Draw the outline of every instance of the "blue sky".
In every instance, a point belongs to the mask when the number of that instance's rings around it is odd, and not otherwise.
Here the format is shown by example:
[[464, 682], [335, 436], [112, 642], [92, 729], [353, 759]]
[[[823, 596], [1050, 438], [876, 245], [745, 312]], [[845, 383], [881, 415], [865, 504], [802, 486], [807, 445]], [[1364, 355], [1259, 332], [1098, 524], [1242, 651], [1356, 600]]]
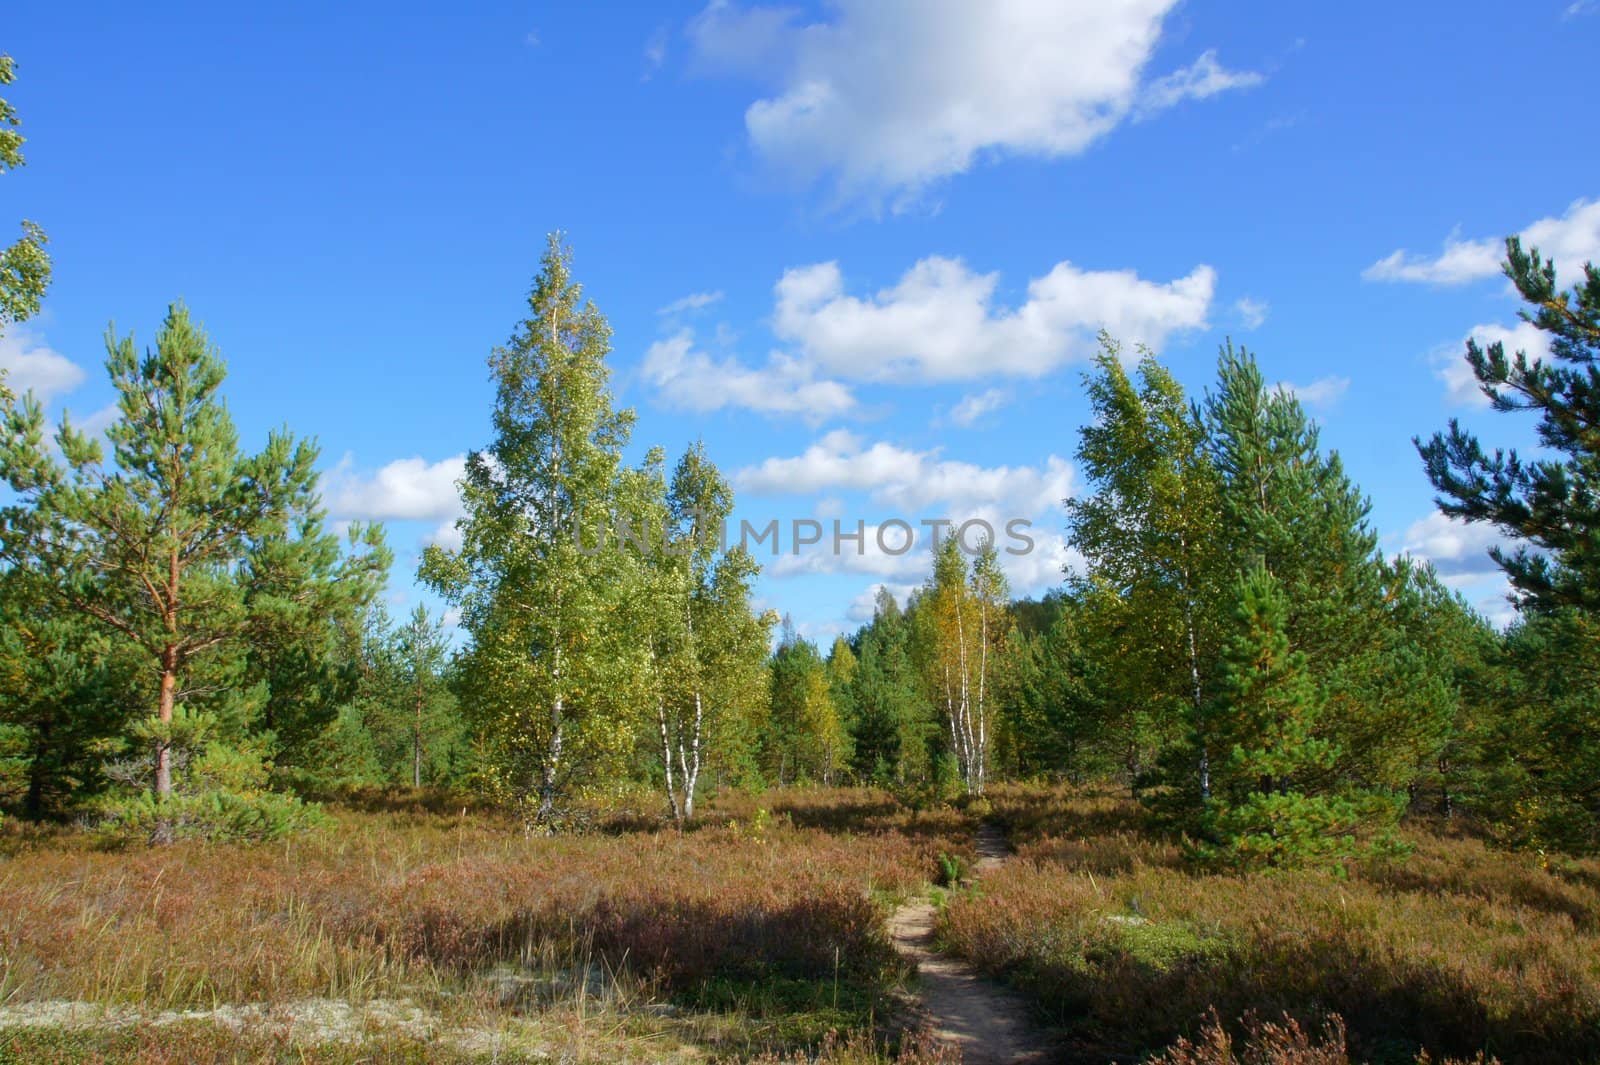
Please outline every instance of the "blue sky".
[[[492, 391], [483, 359], [514, 325], [547, 231], [567, 231], [586, 290], [613, 323], [618, 399], [639, 411], [636, 442], [677, 452], [698, 435], [734, 480], [750, 520], [1030, 517], [1040, 538], [1035, 554], [1011, 562], [1014, 591], [1036, 595], [1058, 580], [1061, 495], [1082, 489], [1071, 460], [1086, 412], [1079, 379], [1097, 327], [1153, 345], [1191, 390], [1204, 389], [1226, 336], [1256, 351], [1269, 377], [1295, 386], [1367, 492], [1386, 548], [1426, 554], [1486, 612], [1503, 613], [1485, 535], [1438, 519], [1410, 440], [1458, 416], [1497, 443], [1527, 443], [1528, 422], [1485, 412], [1460, 383], [1462, 338], [1515, 326], [1515, 304], [1495, 270], [1497, 239], [1525, 231], [1567, 266], [1600, 254], [1600, 148], [1585, 109], [1600, 43], [1600, 3], [1584, 2], [1296, 5], [1116, 0], [986, 4], [851, 0], [809, 8], [731, 4], [281, 5], [245, 15], [214, 5], [23, 4], [9, 11], [0, 49], [15, 58], [29, 165], [4, 178], [3, 218], [38, 220], [50, 233], [57, 274], [42, 316], [0, 339], [10, 379], [91, 420], [110, 400], [100, 367], [106, 324], [151, 338], [169, 300], [186, 299], [229, 361], [228, 399], [248, 443], [282, 423], [320, 440], [334, 517], [386, 519], [396, 553], [395, 602], [418, 598], [410, 578], [421, 543], [448, 537], [461, 454], [486, 443]], [[924, 556], [837, 558], [827, 545], [768, 566], [759, 595], [819, 638], [857, 622], [876, 582], [903, 589], [922, 579]]]

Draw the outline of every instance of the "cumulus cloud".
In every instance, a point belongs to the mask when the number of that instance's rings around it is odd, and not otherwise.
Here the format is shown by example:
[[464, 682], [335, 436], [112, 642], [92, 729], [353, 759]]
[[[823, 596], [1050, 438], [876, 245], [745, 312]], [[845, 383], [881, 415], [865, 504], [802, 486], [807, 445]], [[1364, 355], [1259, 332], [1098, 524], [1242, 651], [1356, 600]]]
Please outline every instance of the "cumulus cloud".
[[1091, 352], [1096, 331], [1103, 327], [1121, 340], [1158, 347], [1174, 332], [1204, 327], [1215, 286], [1215, 270], [1203, 263], [1186, 276], [1164, 284], [1145, 280], [1132, 271], [1086, 271], [1064, 261], [1028, 284], [1026, 301], [1014, 308], [996, 307], [993, 295], [1000, 275], [974, 273], [961, 260], [935, 256], [919, 261], [893, 286], [865, 298], [848, 294], [838, 263], [828, 262], [787, 270], [776, 286], [775, 332], [827, 373], [858, 380], [924, 383], [966, 379], [993, 374], [1037, 377]]
[[1454, 586], [1500, 577], [1503, 573], [1487, 553], [1491, 547], [1511, 543], [1495, 526], [1484, 523], [1467, 523], [1435, 511], [1410, 525], [1404, 536], [1404, 552], [1415, 557], [1427, 559], [1446, 583]]
[[846, 429], [826, 433], [798, 456], [769, 458], [734, 475], [739, 489], [756, 494], [808, 494], [830, 490], [863, 490], [876, 502], [913, 512], [937, 501], [959, 501], [971, 504], [1012, 504], [1031, 512], [1057, 504], [1072, 493], [1072, 469], [1066, 461], [1051, 454], [1042, 466], [984, 466], [939, 458], [937, 451], [916, 451], [880, 441], [866, 447], [860, 437]]
[[1295, 396], [1305, 406], [1323, 408], [1331, 407], [1347, 392], [1351, 382], [1348, 377], [1338, 376], [1327, 376], [1304, 385], [1299, 385], [1289, 382], [1281, 382], [1276, 387]]
[[744, 115], [748, 140], [761, 158], [804, 181], [831, 176], [839, 196], [906, 202], [935, 180], [966, 171], [982, 156], [1007, 153], [1051, 158], [1078, 154], [1131, 116], [1260, 82], [1260, 75], [1227, 72], [1209, 50], [1183, 69], [1146, 81], [1145, 71], [1174, 0], [1115, 0], [1089, 5], [1037, 0], [1001, 0], [979, 5], [957, 0], [837, 0], [830, 20], [805, 23], [793, 9], [713, 1], [688, 27], [699, 68], [745, 75], [770, 83], [772, 93], [750, 103]]
[[[799, 455], [771, 458], [735, 473], [735, 486], [752, 495], [809, 495], [827, 492], [857, 492], [890, 512], [881, 525], [864, 523], [862, 540], [833, 544], [833, 520], [849, 533], [856, 532], [855, 522], [841, 518], [824, 522], [823, 542], [797, 554], [787, 550], [767, 567], [773, 577], [842, 572], [869, 574], [882, 580], [919, 581], [929, 570], [928, 550], [935, 532], [923, 522], [980, 520], [994, 531], [1002, 565], [1019, 595], [1059, 583], [1068, 554], [1061, 533], [1060, 503], [1073, 492], [1073, 472], [1067, 461], [1051, 454], [1040, 466], [986, 466], [941, 457], [936, 451], [917, 451], [881, 441], [868, 445], [852, 432], [837, 430], [824, 435]], [[892, 520], [908, 523], [914, 529], [913, 547], [905, 551], [906, 532]], [[968, 546], [975, 548], [984, 526], [970, 528]], [[1008, 528], [1013, 518], [1033, 523], [1029, 527]]]
[[1011, 397], [1006, 389], [993, 388], [977, 393], [968, 393], [952, 409], [949, 416], [950, 422], [958, 426], [967, 427], [1008, 403]]
[[76, 389], [86, 379], [83, 369], [45, 343], [42, 336], [21, 324], [8, 324], [0, 335], [0, 367], [5, 385], [18, 395], [31, 390], [43, 403]]
[[1549, 356], [1548, 336], [1528, 322], [1519, 322], [1510, 328], [1492, 323], [1475, 325], [1462, 340], [1435, 353], [1435, 376], [1445, 384], [1448, 401], [1457, 406], [1487, 408], [1490, 402], [1482, 392], [1465, 356], [1465, 345], [1468, 338], [1474, 339], [1485, 349], [1497, 342], [1502, 344], [1508, 357], [1522, 350], [1531, 359], [1541, 359]]
[[[1415, 282], [1439, 285], [1455, 285], [1498, 275], [1504, 254], [1503, 239], [1496, 237], [1467, 240], [1452, 232], [1438, 255], [1429, 257], [1399, 249], [1365, 269], [1362, 276], [1368, 280]], [[1573, 283], [1579, 278], [1585, 262], [1600, 262], [1600, 201], [1578, 200], [1573, 202], [1562, 217], [1543, 217], [1524, 228], [1520, 233], [1525, 247], [1537, 247], [1542, 255], [1555, 261], [1558, 279]]]
[[416, 520], [453, 522], [462, 512], [457, 483], [465, 473], [465, 454], [459, 454], [431, 463], [419, 456], [396, 460], [369, 474], [356, 471], [352, 456], [346, 455], [324, 479], [325, 494], [331, 514], [349, 520]]
[[856, 402], [849, 389], [836, 381], [816, 379], [806, 363], [775, 351], [764, 368], [752, 369], [731, 358], [717, 358], [695, 347], [692, 332], [684, 330], [671, 337], [652, 343], [646, 352], [642, 368], [643, 377], [652, 384], [669, 404], [688, 411], [709, 412], [735, 406], [767, 414], [800, 416], [814, 424], [852, 411]]

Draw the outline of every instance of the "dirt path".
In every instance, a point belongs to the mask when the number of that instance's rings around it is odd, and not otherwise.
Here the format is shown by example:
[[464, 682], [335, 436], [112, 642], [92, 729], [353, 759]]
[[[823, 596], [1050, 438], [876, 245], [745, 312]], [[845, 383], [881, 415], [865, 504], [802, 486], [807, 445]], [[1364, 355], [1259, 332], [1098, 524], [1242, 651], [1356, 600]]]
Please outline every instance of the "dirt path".
[[[919, 1007], [936, 1039], [960, 1049], [963, 1065], [1010, 1065], [1014, 1063], [1043, 1063], [1050, 1060], [1049, 1042], [1032, 1023], [1022, 998], [982, 977], [966, 963], [937, 952], [934, 946], [934, 906], [926, 900], [915, 900], [902, 905], [891, 917], [888, 928], [895, 948], [918, 968], [919, 979], [916, 994]], [[985, 823], [978, 831], [975, 877], [998, 866], [1010, 852], [998, 827]]]

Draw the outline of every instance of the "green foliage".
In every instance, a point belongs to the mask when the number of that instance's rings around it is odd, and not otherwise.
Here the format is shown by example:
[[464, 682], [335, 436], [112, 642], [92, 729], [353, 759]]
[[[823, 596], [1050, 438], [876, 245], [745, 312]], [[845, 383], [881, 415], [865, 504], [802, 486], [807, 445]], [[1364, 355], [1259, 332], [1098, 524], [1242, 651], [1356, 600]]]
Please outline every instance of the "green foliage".
[[828, 666], [813, 643], [796, 634], [790, 621], [786, 617], [780, 641], [770, 663], [769, 711], [763, 741], [763, 760], [769, 779], [781, 785], [798, 782], [831, 784], [850, 762], [850, 738], [833, 699]]
[[[241, 736], [259, 705], [304, 698], [305, 668], [265, 668], [268, 660], [302, 663], [317, 656], [316, 641], [332, 620], [363, 608], [383, 582], [389, 557], [377, 530], [356, 528], [348, 556], [322, 528], [313, 445], [273, 432], [260, 454], [244, 454], [219, 390], [226, 374], [223, 361], [182, 305], [172, 305], [153, 349], [140, 358], [132, 340], [108, 332], [107, 368], [118, 397], [118, 417], [104, 432], [112, 453], [64, 419], [55, 437], [60, 459], [45, 446], [43, 410], [33, 395], [5, 402], [0, 470], [15, 497], [0, 515], [0, 562], [33, 575], [26, 591], [55, 616], [77, 618], [98, 628], [116, 655], [134, 658], [148, 715], [169, 726], [186, 701], [205, 708]], [[172, 788], [169, 740], [159, 729], [147, 735], [156, 744], [152, 786], [159, 799]]]
[[1530, 411], [1538, 415], [1537, 436], [1545, 455], [1525, 460], [1516, 450], [1485, 452], [1477, 437], [1453, 419], [1447, 431], [1417, 444], [1442, 513], [1471, 522], [1486, 522], [1528, 542], [1509, 551], [1496, 547], [1491, 552], [1526, 605], [1543, 610], [1566, 606], [1589, 610], [1600, 608], [1600, 542], [1593, 533], [1600, 521], [1600, 444], [1592, 428], [1600, 419], [1600, 391], [1595, 388], [1596, 361], [1600, 358], [1600, 270], [1588, 263], [1581, 281], [1569, 292], [1559, 289], [1552, 261], [1540, 257], [1537, 247], [1525, 253], [1518, 237], [1510, 237], [1504, 271], [1528, 307], [1521, 317], [1549, 337], [1551, 360], [1531, 359], [1522, 350], [1509, 357], [1498, 340], [1485, 350], [1474, 340], [1468, 340], [1466, 360], [1491, 407], [1500, 412]]
[[765, 716], [767, 696], [765, 663], [772, 617], [751, 612], [751, 585], [760, 568], [744, 547], [723, 547], [723, 530], [734, 503], [732, 489], [706, 453], [702, 442], [695, 442], [682, 456], [667, 487], [654, 476], [641, 479], [661, 540], [643, 572], [643, 588], [634, 598], [634, 617], [648, 649], [655, 724], [654, 757], [673, 816], [679, 823], [692, 819], [703, 772], [729, 780], [747, 780], [756, 773], [760, 730]]
[[[30, 221], [22, 221], [22, 238], [0, 251], [0, 332], [7, 323], [25, 320], [37, 313], [51, 277], [52, 263], [45, 249], [48, 239], [40, 227]], [[24, 162], [21, 147], [25, 139], [18, 130], [21, 122], [14, 107], [0, 97], [0, 173], [22, 166]], [[11, 85], [15, 79], [15, 62], [9, 55], [0, 55], [0, 86]], [[0, 392], [5, 388], [0, 380]]]
[[939, 729], [916, 678], [911, 655], [912, 628], [889, 590], [880, 587], [877, 593], [873, 619], [856, 634], [856, 664], [850, 676], [845, 701], [852, 715], [853, 765], [857, 775], [884, 786], [903, 785], [926, 778], [930, 749]]
[[99, 801], [93, 816], [96, 831], [109, 841], [154, 843], [190, 840], [213, 842], [262, 842], [323, 825], [321, 809], [269, 787], [271, 766], [260, 740], [231, 744], [214, 739], [218, 725], [213, 717], [180, 709], [169, 722], [143, 720], [130, 731], [143, 750], [163, 749], [171, 753], [174, 766], [172, 794], [162, 797], [136, 783], [148, 777], [150, 756], [139, 757], [118, 767], [128, 787]]
[[552, 234], [527, 303], [528, 315], [488, 362], [496, 384], [492, 444], [470, 454], [461, 488], [467, 516], [460, 520], [461, 550], [431, 546], [424, 554], [419, 576], [458, 607], [470, 643], [462, 664], [462, 692], [473, 722], [486, 738], [486, 781], [508, 798], [529, 801], [533, 818], [546, 822], [578, 781], [616, 774], [636, 745], [647, 650], [624, 619], [639, 572], [623, 550], [580, 550], [615, 516], [640, 522], [649, 504], [622, 474], [621, 453], [630, 436], [633, 413], [613, 410], [609, 384], [610, 327], [572, 278], [570, 251]]
[[1085, 631], [1100, 656], [1118, 667], [1105, 673], [1104, 699], [1120, 710], [1110, 730], [1132, 782], [1138, 780], [1159, 752], [1184, 735], [1196, 739], [1186, 773], [1203, 792], [1207, 755], [1202, 716], [1215, 653], [1215, 624], [1211, 621], [1221, 580], [1218, 472], [1206, 454], [1206, 432], [1176, 381], [1148, 351], [1140, 351], [1136, 382], [1123, 366], [1119, 345], [1103, 335], [1095, 373], [1085, 380], [1095, 420], [1084, 428], [1077, 456], [1092, 492], [1067, 502], [1069, 540], [1087, 562], [1087, 572], [1073, 579], [1074, 592], [1086, 605]]

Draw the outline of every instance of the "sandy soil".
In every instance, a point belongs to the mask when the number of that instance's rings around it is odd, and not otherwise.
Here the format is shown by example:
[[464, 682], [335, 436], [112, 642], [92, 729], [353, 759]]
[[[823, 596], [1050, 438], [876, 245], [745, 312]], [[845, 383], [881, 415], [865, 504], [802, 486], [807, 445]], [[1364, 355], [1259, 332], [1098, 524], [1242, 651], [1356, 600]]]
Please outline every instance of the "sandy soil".
[[[936, 951], [933, 932], [934, 906], [926, 900], [914, 900], [900, 907], [890, 919], [889, 930], [895, 947], [917, 967], [919, 978], [915, 993], [920, 1014], [937, 1039], [960, 1050], [964, 1065], [1010, 1065], [1014, 1063], [1044, 1063], [1052, 1060], [1050, 1040], [1031, 1022], [1025, 1002], [1017, 995], [985, 979], [964, 962]], [[986, 824], [980, 827], [977, 843], [979, 857], [973, 873], [979, 877], [1005, 860], [1009, 850], [999, 828]]]

